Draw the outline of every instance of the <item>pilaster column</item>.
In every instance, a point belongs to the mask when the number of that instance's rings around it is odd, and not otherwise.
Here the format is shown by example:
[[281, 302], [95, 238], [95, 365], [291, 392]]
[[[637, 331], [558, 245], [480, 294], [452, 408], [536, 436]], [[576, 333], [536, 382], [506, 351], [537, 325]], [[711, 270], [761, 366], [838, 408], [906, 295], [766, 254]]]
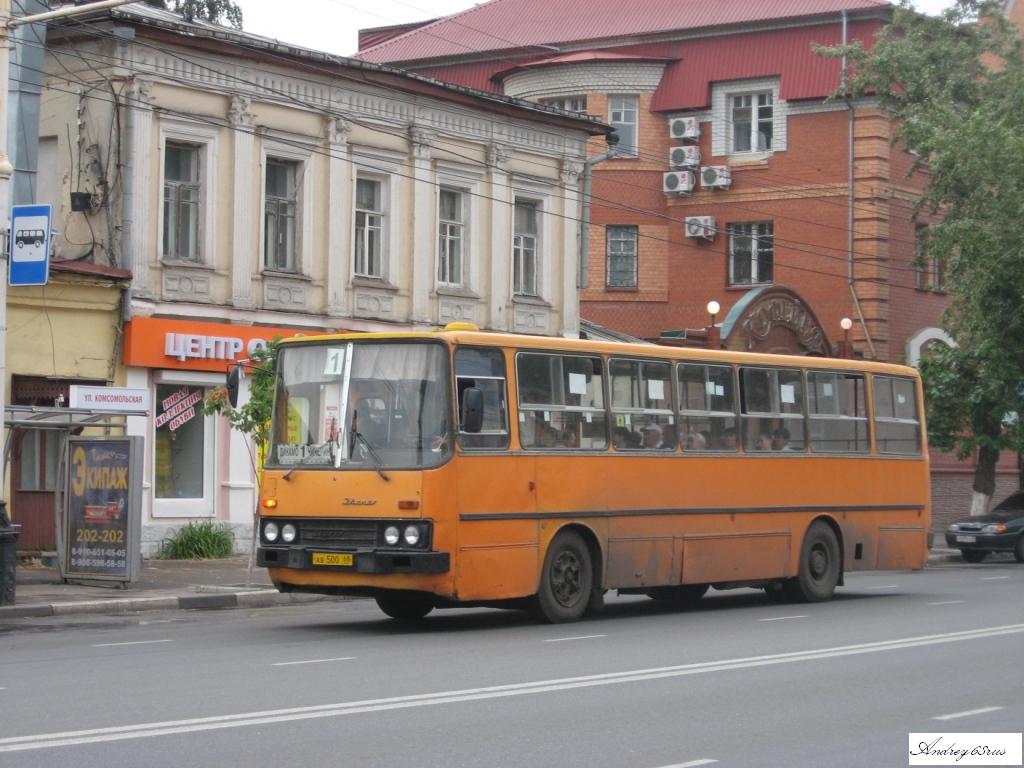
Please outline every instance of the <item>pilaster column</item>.
[[349, 138], [353, 125], [343, 118], [327, 117], [324, 122], [323, 140], [329, 155], [328, 255], [327, 286], [327, 315], [340, 316], [352, 315], [347, 305], [345, 286], [350, 271], [352, 222], [353, 208], [351, 200], [352, 190], [352, 165], [350, 161]]
[[414, 178], [413, 245], [413, 259], [411, 295], [412, 302], [412, 322], [417, 323], [430, 323], [430, 297], [434, 287], [433, 273], [437, 241], [435, 208], [436, 190], [431, 160], [431, 146], [436, 134], [414, 126], [410, 131]]
[[508, 316], [511, 294], [513, 218], [514, 199], [510, 185], [510, 178], [505, 166], [511, 156], [509, 149], [496, 145], [489, 145], [487, 155], [491, 187], [491, 252], [490, 315], [488, 327], [498, 330], [506, 330], [512, 327], [512, 319]]
[[263, 220], [254, 209], [254, 198], [258, 199], [254, 185], [254, 168], [258, 167], [254, 155], [254, 121], [249, 98], [237, 95], [232, 97], [229, 113], [229, 122], [233, 128], [234, 146], [234, 198], [232, 270], [232, 302], [235, 307], [250, 308], [254, 306], [252, 284], [253, 272], [259, 269], [258, 255], [254, 251], [258, 241], [254, 236], [254, 223]]
[[[129, 231], [127, 235], [131, 251], [131, 263], [126, 265], [132, 272], [132, 291], [135, 296], [150, 299], [154, 294], [149, 285], [149, 265], [151, 253], [148, 223], [151, 219], [150, 212], [152, 190], [160, 187], [153, 184], [154, 175], [153, 158], [161, 155], [153, 150], [153, 98], [151, 81], [134, 78], [130, 89], [128, 106], [130, 113], [128, 119], [131, 125], [130, 140], [127, 150], [131, 159], [131, 198], [127, 211]], [[158, 180], [163, 178], [163, 168], [156, 168], [156, 176]], [[161, 233], [157, 233], [157, 243], [161, 243]]]
[[562, 223], [563, 231], [561, 336], [568, 338], [578, 338], [579, 322], [578, 278], [582, 263], [581, 243], [579, 235], [580, 203], [580, 181], [583, 170], [583, 164], [563, 159], [560, 174], [564, 202]]

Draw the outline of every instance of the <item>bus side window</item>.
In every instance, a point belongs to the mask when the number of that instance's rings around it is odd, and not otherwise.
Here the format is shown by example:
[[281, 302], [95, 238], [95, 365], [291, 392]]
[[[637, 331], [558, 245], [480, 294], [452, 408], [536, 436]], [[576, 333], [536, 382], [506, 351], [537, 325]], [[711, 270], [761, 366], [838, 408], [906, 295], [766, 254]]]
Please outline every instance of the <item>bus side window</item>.
[[684, 451], [718, 451], [733, 452], [738, 450], [737, 422], [732, 368], [728, 366], [693, 364], [684, 363], [677, 366], [677, 377], [679, 386], [680, 438]]
[[910, 455], [917, 455], [921, 453], [920, 434], [920, 425], [917, 414], [916, 392], [914, 380], [894, 377], [873, 375], [873, 396], [876, 442], [879, 453]]
[[866, 453], [869, 449], [864, 375], [859, 373], [810, 371], [807, 375], [810, 446], [813, 451], [823, 453]]
[[744, 450], [750, 452], [805, 452], [806, 446], [803, 407], [803, 378], [800, 370], [765, 368], [740, 368], [740, 376], [742, 399], [742, 426]]
[[517, 355], [517, 379], [520, 421], [520, 441], [523, 448], [575, 450], [605, 450], [607, 446], [607, 421], [605, 408], [602, 360], [596, 357], [523, 352]]
[[[463, 449], [507, 449], [509, 444], [506, 390], [505, 364], [502, 351], [498, 349], [462, 348], [455, 352], [455, 365], [458, 402], [459, 442]], [[462, 422], [464, 392], [471, 387], [477, 389], [482, 393], [484, 405], [482, 430], [477, 433], [464, 433]]]

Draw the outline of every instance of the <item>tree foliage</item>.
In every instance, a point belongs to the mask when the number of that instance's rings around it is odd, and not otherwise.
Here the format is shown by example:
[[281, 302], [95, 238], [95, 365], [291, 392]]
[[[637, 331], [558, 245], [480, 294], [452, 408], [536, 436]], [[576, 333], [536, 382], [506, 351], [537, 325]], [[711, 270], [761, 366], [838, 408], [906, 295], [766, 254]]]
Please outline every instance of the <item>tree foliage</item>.
[[212, 391], [204, 403], [203, 409], [205, 414], [218, 414], [226, 417], [232, 428], [245, 434], [252, 438], [260, 455], [266, 450], [273, 404], [277, 351], [279, 339], [275, 339], [262, 348], [255, 350], [252, 354], [248, 363], [244, 364], [246, 373], [249, 378], [249, 400], [237, 408], [231, 407], [225, 387]]
[[942, 322], [958, 346], [932, 345], [922, 361], [932, 445], [965, 458], [977, 451], [980, 459], [974, 490], [989, 497], [994, 489], [994, 467], [1001, 450], [1022, 450], [1021, 426], [1007, 416], [1023, 409], [1018, 389], [1024, 378], [1024, 59], [1018, 30], [1002, 15], [1002, 4], [988, 0], [961, 0], [938, 17], [919, 15], [902, 0], [891, 21], [869, 49], [858, 44], [826, 51], [829, 56], [848, 55], [852, 70], [845, 96], [874, 96], [894, 117], [894, 140], [916, 157], [912, 172], [927, 171], [928, 185], [913, 212], [939, 216], [941, 223], [930, 226], [922, 258], [946, 260], [946, 289], [951, 300]]
[[181, 14], [188, 20], [194, 19], [222, 25], [226, 25], [238, 30], [242, 30], [242, 12], [239, 6], [231, 0], [143, 0], [148, 5]]

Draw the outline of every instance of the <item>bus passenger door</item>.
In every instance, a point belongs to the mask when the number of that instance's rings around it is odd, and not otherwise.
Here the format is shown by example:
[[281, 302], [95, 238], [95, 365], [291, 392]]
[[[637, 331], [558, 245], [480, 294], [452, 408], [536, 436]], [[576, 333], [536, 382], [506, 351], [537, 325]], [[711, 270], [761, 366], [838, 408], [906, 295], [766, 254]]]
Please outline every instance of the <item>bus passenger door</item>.
[[457, 498], [460, 518], [456, 564], [456, 586], [459, 598], [465, 600], [504, 599], [532, 594], [536, 589], [536, 574], [539, 568], [535, 468], [535, 457], [527, 455], [492, 455], [463, 453], [458, 458]]
[[[529, 595], [535, 592], [538, 557], [535, 457], [512, 450], [505, 353], [502, 349], [481, 347], [461, 347], [454, 352], [460, 426], [458, 455], [455, 460], [458, 472], [456, 496], [459, 519], [457, 555], [454, 559], [457, 594], [461, 600], [504, 599]], [[481, 431], [470, 434], [462, 430], [463, 394], [469, 388], [479, 390], [484, 405]]]

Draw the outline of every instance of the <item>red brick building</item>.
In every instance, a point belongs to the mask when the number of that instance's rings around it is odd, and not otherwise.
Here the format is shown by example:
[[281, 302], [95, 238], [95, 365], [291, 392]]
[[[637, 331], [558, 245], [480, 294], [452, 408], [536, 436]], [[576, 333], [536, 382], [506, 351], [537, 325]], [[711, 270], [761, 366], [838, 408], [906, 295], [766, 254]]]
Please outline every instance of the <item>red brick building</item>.
[[[595, 115], [616, 127], [621, 140], [614, 157], [591, 163], [592, 199], [581, 276], [581, 317], [614, 330], [666, 343], [720, 343], [733, 348], [834, 355], [847, 340], [865, 358], [914, 364], [924, 344], [946, 336], [938, 324], [945, 303], [942, 263], [920, 264], [915, 247], [928, 222], [911, 220], [911, 209], [925, 179], [906, 177], [913, 159], [891, 144], [891, 121], [869, 100], [829, 100], [841, 83], [842, 61], [817, 54], [816, 46], [871, 39], [890, 17], [893, 6], [880, 0], [789, 0], [769, 3], [739, 0], [646, 0], [627, 9], [606, 0], [495, 0], [432, 22], [363, 31], [359, 57], [453, 82]], [[968, 509], [972, 468], [933, 454], [936, 525]], [[1008, 462], [998, 481], [997, 499], [1018, 485], [1015, 468]], [[721, 305], [712, 331], [707, 306], [712, 299]], [[607, 149], [595, 139], [590, 156], [600, 156]], [[840, 327], [842, 317], [854, 321], [848, 335]]]

